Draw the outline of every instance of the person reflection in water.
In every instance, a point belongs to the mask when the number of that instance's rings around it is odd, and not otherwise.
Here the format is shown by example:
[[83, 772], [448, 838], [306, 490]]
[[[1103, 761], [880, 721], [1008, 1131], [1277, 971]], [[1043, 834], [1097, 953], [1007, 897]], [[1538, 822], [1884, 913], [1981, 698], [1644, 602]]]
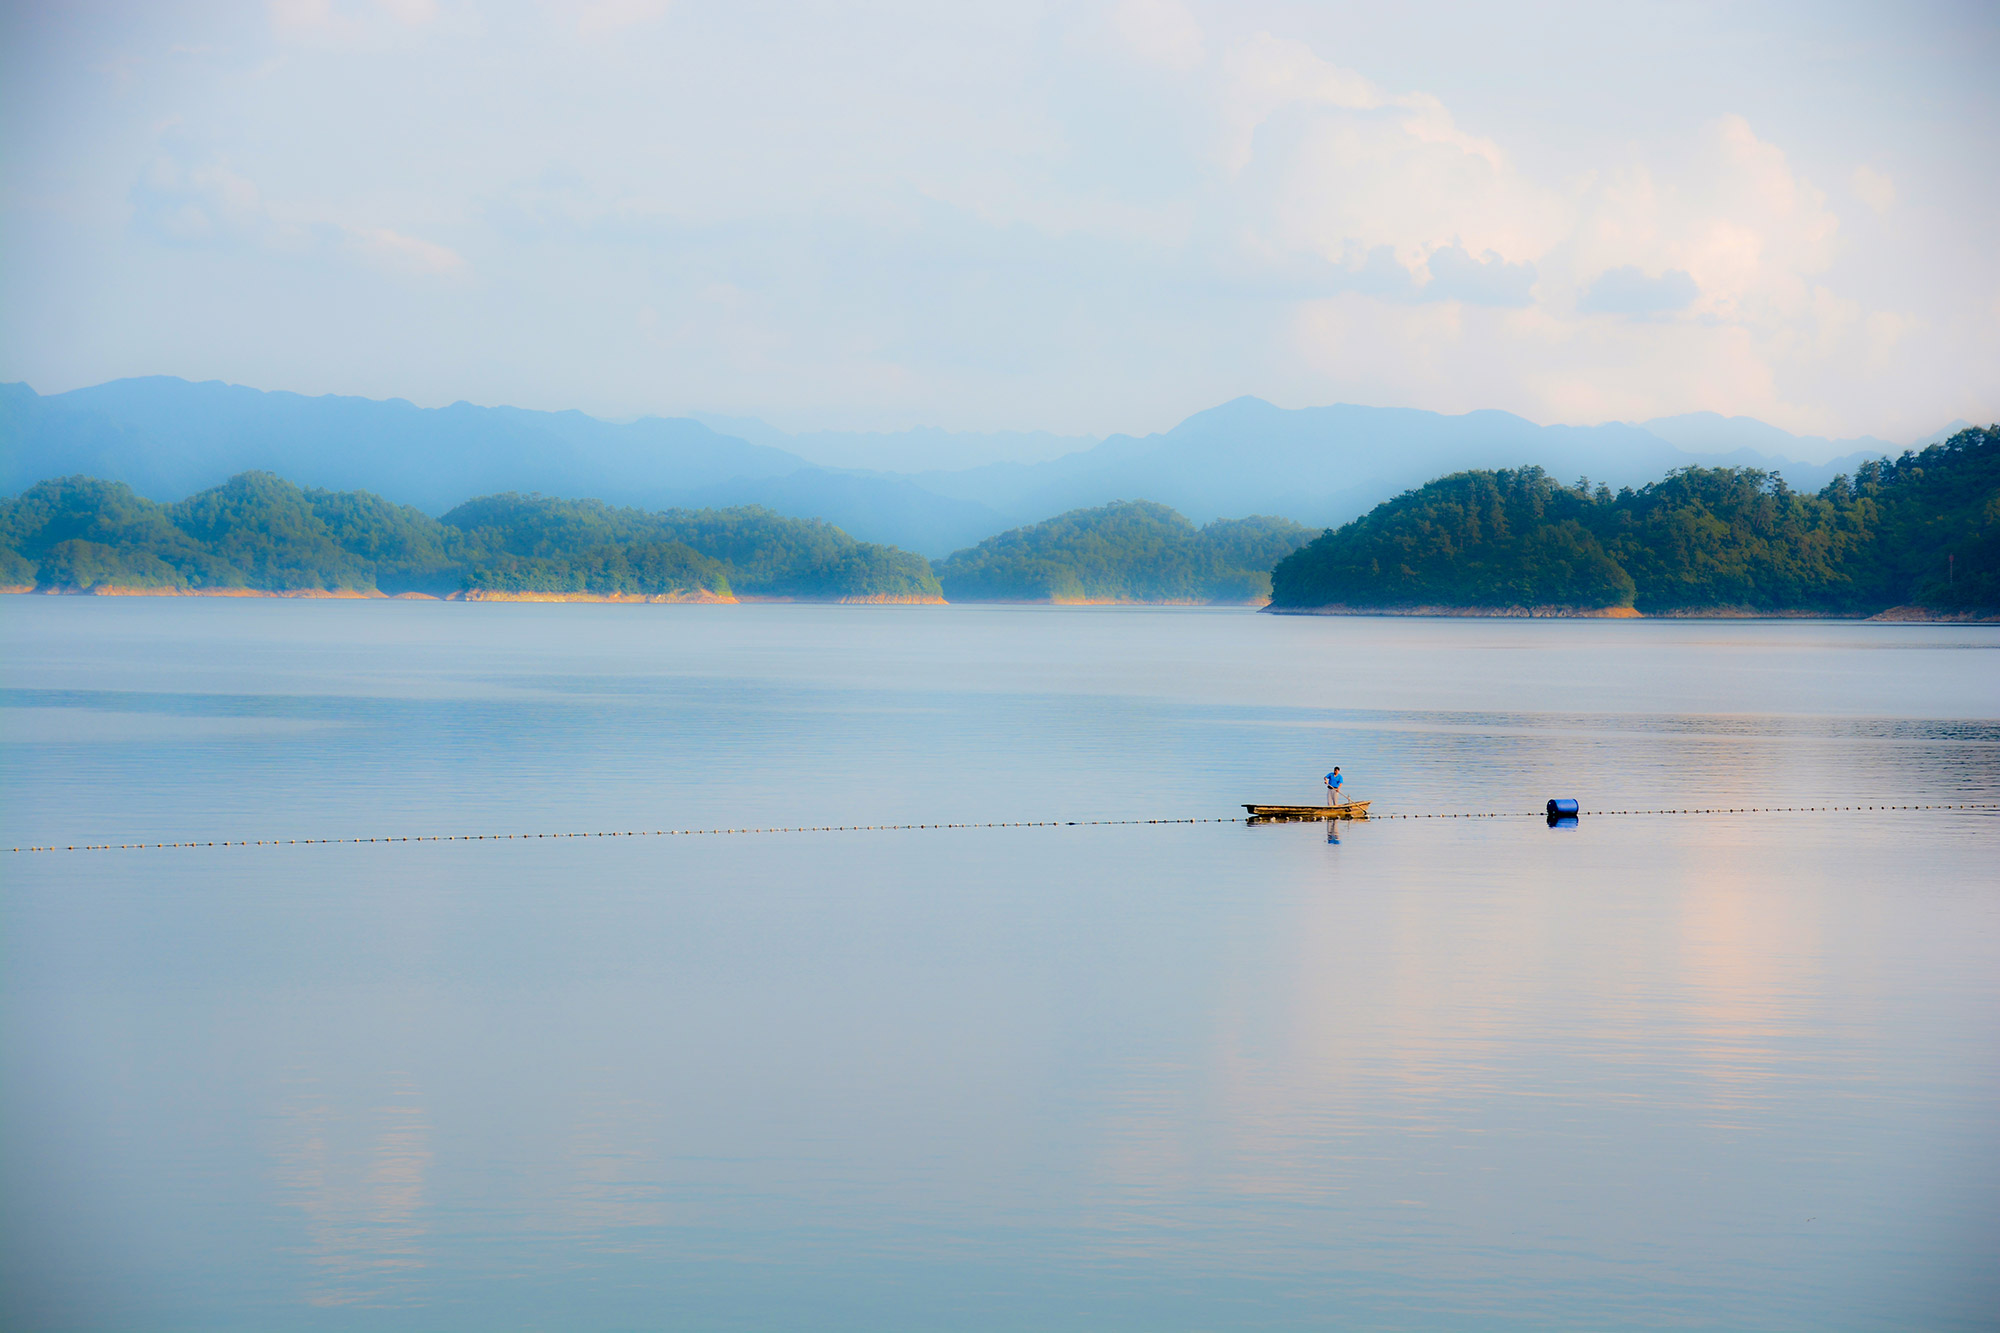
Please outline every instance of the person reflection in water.
[[1338, 803], [1344, 803], [1345, 799], [1341, 792], [1343, 781], [1340, 768], [1336, 765], [1325, 777], [1325, 783], [1327, 791], [1327, 805], [1332, 806]]

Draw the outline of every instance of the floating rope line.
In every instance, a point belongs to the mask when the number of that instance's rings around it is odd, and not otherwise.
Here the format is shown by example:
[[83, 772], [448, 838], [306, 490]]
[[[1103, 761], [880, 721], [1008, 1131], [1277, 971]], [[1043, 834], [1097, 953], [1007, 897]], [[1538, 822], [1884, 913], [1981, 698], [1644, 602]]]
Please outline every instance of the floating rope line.
[[[1960, 803], [1956, 804], [1929, 804], [1793, 807], [1719, 807], [1610, 810], [1582, 810], [1576, 815], [1562, 818], [1629, 816], [1663, 816], [1918, 811], [2000, 811], [2000, 803]], [[1542, 820], [1549, 818], [1545, 810], [1530, 811], [1478, 812], [1416, 812], [1369, 814], [1349, 817], [1351, 822], [1378, 822], [1388, 820], [1433, 820], [1527, 818]], [[1253, 817], [1256, 822], [1321, 822], [1324, 817], [1313, 815], [1268, 815]]]
[[550, 840], [575, 838], [672, 837], [922, 830], [945, 830], [1225, 823], [1239, 822], [1233, 817], [1193, 818], [1017, 821], [1007, 822], [901, 824], [685, 829], [582, 832], [380, 836], [109, 844], [88, 844], [12, 847], [11, 852], [142, 850], [223, 847]]
[[[338, 837], [16, 846], [7, 850], [12, 853], [26, 853], [215, 848], [551, 840], [579, 838], [634, 838], [930, 830], [952, 830], [1299, 822], [1321, 822], [1321, 816], [1220, 817], [1030, 821], [644, 830], [621, 831]], [[1857, 806], [1686, 808], [1674, 809], [1583, 811], [1588, 817], [1927, 811], [2000, 811], [2000, 803]], [[1545, 818], [1545, 811], [1505, 811], [1501, 812], [1419, 812], [1374, 814], [1349, 818], [1349, 822], [1380, 822], [1389, 820]]]
[[[1710, 815], [1914, 811], [1983, 811], [2000, 810], [2000, 803], [1965, 803], [1961, 804], [1929, 804], [1797, 807], [1722, 807], [1610, 810], [1580, 810], [1578, 817]], [[1360, 817], [1362, 821], [1437, 819], [1527, 818], [1544, 819], [1548, 817], [1544, 810], [1506, 812], [1408, 813], [1371, 814]]]

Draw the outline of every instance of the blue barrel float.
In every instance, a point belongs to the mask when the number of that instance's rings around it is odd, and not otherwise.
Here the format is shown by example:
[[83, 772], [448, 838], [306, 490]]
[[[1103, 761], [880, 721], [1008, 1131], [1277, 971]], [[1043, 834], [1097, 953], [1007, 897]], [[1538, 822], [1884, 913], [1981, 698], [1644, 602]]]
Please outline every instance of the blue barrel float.
[[1580, 810], [1578, 799], [1573, 798], [1554, 798], [1547, 801], [1546, 812], [1547, 822], [1552, 827], [1575, 827]]

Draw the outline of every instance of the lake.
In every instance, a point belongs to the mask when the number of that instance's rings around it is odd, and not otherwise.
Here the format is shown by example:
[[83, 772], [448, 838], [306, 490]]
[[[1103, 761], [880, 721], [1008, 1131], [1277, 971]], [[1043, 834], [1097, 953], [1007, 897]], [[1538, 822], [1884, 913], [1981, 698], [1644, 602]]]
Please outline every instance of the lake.
[[625, 606], [46, 598], [0, 598], [3, 845], [1051, 820], [1204, 819], [1180, 824], [6, 854], [0, 900], [0, 1325], [40, 1329], [414, 1329], [1991, 1328], [2000, 1290], [2000, 812], [1947, 811], [1457, 820], [1244, 826], [1243, 801], [1316, 801], [1335, 762], [1379, 813], [1528, 812], [1561, 795], [1594, 809], [2000, 802], [2000, 628], [1914, 625], [1287, 618], [1230, 610], [999, 607]]

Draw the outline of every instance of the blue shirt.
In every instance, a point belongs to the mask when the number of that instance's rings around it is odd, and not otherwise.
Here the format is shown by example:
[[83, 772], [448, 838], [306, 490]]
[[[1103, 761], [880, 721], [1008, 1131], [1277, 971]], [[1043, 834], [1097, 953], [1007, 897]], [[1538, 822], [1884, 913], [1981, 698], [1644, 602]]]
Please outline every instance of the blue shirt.
[[1328, 786], [1338, 788], [1342, 783], [1342, 776], [1337, 773], [1328, 773], [1325, 780]]

